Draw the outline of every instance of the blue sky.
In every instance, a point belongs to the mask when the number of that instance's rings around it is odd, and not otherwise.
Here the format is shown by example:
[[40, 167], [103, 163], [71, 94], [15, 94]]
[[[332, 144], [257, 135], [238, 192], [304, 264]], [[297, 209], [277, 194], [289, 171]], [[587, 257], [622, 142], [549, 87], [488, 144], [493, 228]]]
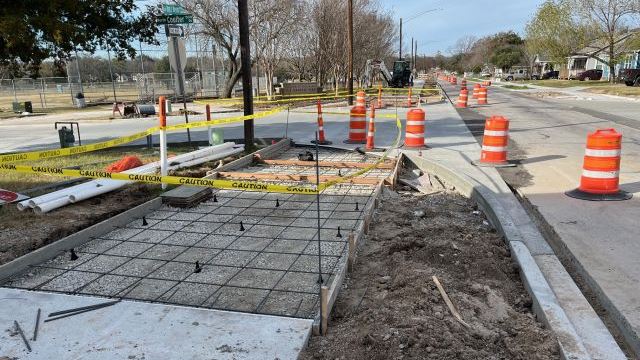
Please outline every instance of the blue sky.
[[512, 30], [522, 35], [526, 24], [533, 15], [543, 0], [451, 0], [447, 1], [437, 0], [379, 0], [386, 9], [392, 10], [398, 23], [400, 17], [407, 19], [428, 9], [439, 8], [443, 10], [426, 14], [414, 19], [403, 25], [403, 52], [410, 50], [411, 36], [418, 41], [418, 54], [434, 54], [439, 50], [444, 54], [448, 54], [447, 50], [455, 44], [456, 40], [466, 35], [472, 35], [480, 37], [501, 31]]

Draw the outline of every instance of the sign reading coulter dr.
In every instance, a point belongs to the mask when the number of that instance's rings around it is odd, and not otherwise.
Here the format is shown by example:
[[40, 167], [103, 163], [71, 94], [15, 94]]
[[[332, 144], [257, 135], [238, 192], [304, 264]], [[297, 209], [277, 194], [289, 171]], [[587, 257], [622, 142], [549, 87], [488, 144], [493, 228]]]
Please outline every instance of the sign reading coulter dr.
[[10, 203], [27, 199], [28, 197], [24, 195], [10, 191], [2, 189], [0, 189], [0, 205], [3, 205], [7, 203]]

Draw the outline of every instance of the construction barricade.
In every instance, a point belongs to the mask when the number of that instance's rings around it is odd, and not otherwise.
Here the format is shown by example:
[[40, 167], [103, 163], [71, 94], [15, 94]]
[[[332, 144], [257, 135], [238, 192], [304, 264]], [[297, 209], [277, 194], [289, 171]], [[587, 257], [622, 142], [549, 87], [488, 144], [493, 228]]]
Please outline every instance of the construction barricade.
[[425, 129], [425, 113], [422, 109], [418, 108], [413, 108], [415, 109], [410, 109], [407, 113], [406, 129], [405, 138], [405, 147], [410, 148], [425, 148], [425, 141], [424, 137]]
[[607, 201], [626, 200], [631, 198], [632, 194], [623, 191], [619, 189], [619, 178], [621, 155], [622, 134], [615, 131], [615, 129], [610, 128], [608, 129], [599, 129], [592, 133], [588, 134], [581, 178], [579, 187], [574, 190], [566, 192], [566, 195], [578, 199], [596, 201]]
[[343, 142], [351, 144], [362, 144], [366, 143], [366, 108], [363, 106], [357, 105], [352, 108], [350, 112], [349, 133], [348, 139]]
[[478, 166], [507, 167], [516, 166], [507, 161], [507, 153], [509, 121], [505, 118], [501, 116], [493, 116], [485, 120], [485, 124], [481, 152], [481, 156], [479, 161], [474, 161], [473, 164]]

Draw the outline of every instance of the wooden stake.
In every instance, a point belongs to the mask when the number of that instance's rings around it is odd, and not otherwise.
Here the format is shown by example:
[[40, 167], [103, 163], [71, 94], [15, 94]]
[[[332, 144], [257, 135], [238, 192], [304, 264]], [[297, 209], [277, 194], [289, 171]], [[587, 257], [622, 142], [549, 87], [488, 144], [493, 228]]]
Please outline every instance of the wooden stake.
[[464, 321], [447, 294], [435, 274], [432, 278], [438, 289], [441, 295], [448, 307], [453, 316], [463, 325], [468, 328], [470, 328], [470, 326]]
[[348, 240], [349, 251], [348, 256], [348, 271], [351, 272], [353, 271], [355, 263], [356, 247], [355, 235], [352, 231], [349, 235]]
[[321, 289], [321, 305], [322, 309], [321, 328], [321, 335], [326, 335], [327, 331], [328, 323], [328, 319], [329, 297], [329, 288], [326, 286], [322, 286]]

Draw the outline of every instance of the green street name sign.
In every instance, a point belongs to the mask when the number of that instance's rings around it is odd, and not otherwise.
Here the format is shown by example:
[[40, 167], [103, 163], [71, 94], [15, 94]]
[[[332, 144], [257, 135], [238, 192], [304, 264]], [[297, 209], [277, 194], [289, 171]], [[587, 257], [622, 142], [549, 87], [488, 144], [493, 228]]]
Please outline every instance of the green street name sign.
[[168, 24], [188, 24], [193, 23], [193, 15], [189, 14], [184, 14], [186, 15], [162, 15], [157, 17], [157, 24], [161, 25]]
[[174, 4], [163, 4], [163, 11], [164, 15], [186, 15], [187, 13], [185, 9], [182, 6]]

